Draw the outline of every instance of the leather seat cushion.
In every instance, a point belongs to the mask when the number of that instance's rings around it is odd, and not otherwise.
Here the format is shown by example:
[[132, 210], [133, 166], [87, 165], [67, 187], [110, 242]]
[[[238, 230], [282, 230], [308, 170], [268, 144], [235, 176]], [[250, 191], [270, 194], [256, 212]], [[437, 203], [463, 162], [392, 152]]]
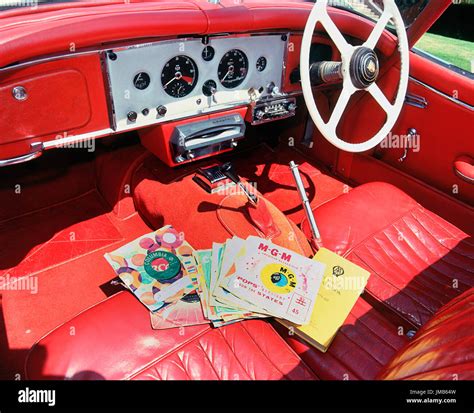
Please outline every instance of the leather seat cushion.
[[321, 380], [374, 380], [383, 368], [408, 341], [405, 335], [400, 335], [398, 327], [386, 319], [365, 301], [360, 298], [356, 303], [351, 312], [336, 336], [326, 353], [320, 352], [295, 335], [290, 335], [288, 330], [281, 326], [277, 328], [282, 336]]
[[[377, 182], [363, 185], [315, 209], [314, 213], [321, 233], [324, 246], [342, 255], [371, 272], [366, 291], [417, 327], [425, 324], [440, 307], [474, 285], [474, 243], [471, 237], [440, 217], [424, 208], [409, 196], [395, 187], [385, 183]], [[301, 224], [305, 235], [310, 236], [309, 226], [305, 220]]]
[[383, 379], [398, 380], [404, 379], [417, 380], [474, 380], [474, 289], [470, 289], [443, 307], [415, 336], [403, 350], [399, 352], [381, 372], [379, 378]]
[[26, 360], [26, 378], [31, 379], [94, 379], [162, 379], [243, 380], [316, 379], [314, 374], [267, 321], [253, 320], [237, 323], [218, 329], [205, 325], [164, 330], [152, 330], [148, 311], [130, 292], [121, 292], [81, 313], [70, 321], [58, 327], [33, 346]]

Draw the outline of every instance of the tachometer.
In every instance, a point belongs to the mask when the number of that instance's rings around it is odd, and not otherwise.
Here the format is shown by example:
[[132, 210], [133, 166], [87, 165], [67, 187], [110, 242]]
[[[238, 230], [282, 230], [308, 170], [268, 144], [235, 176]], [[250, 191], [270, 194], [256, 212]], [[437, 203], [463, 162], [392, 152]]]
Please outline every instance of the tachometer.
[[226, 53], [221, 60], [218, 67], [218, 77], [222, 85], [227, 88], [234, 88], [240, 85], [246, 78], [248, 71], [248, 58], [243, 52], [237, 49], [233, 49]]
[[187, 96], [195, 88], [198, 78], [198, 70], [194, 61], [190, 58], [183, 55], [175, 57], [167, 62], [164, 67], [161, 76], [162, 85], [166, 93], [171, 96], [177, 98]]

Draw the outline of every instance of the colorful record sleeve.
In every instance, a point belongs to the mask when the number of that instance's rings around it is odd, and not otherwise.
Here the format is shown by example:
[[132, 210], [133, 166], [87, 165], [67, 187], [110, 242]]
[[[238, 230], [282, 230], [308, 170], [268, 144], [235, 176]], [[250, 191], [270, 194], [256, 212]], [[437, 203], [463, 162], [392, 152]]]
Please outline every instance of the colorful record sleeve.
[[184, 234], [178, 232], [171, 226], [166, 226], [154, 232], [144, 235], [110, 253], [105, 254], [106, 259], [124, 283], [132, 292], [150, 311], [155, 312], [168, 305], [178, 301], [184, 296], [196, 290], [198, 270], [194, 254], [194, 250], [185, 240]]

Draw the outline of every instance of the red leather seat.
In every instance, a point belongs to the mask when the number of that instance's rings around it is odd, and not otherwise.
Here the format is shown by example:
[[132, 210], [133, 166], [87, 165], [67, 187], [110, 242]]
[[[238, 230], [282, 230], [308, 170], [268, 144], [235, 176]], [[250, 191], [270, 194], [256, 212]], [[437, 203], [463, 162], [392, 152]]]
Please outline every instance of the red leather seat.
[[[314, 213], [320, 229], [324, 246], [344, 256], [372, 272], [365, 291], [371, 296], [403, 317], [416, 327], [425, 324], [441, 306], [474, 285], [474, 242], [469, 236], [448, 222], [424, 208], [409, 196], [395, 187], [385, 183], [377, 182], [363, 185], [315, 209]], [[302, 221], [303, 232], [309, 237], [310, 233], [307, 221]]]
[[26, 378], [31, 379], [222, 379], [242, 380], [257, 379], [337, 379], [341, 380], [364, 379], [474, 379], [474, 288], [444, 306], [410, 341], [398, 332], [398, 328], [360, 298], [326, 354], [321, 353], [279, 326], [280, 336], [266, 320], [250, 320], [214, 330], [207, 325], [157, 331], [151, 329], [148, 311], [129, 292], [122, 292], [90, 308], [45, 336], [31, 349], [26, 361]]
[[70, 321], [60, 326], [44, 337], [31, 349], [26, 361], [26, 375], [28, 379], [74, 379], [78, 380], [123, 379], [157, 379], [248, 380], [313, 379], [317, 377], [285, 342], [268, 321], [252, 320], [213, 330], [209, 325], [188, 327], [182, 329], [152, 330], [148, 311], [131, 293], [121, 292], [83, 312]]
[[443, 307], [416, 335], [391, 361], [381, 372], [377, 378], [381, 379], [396, 380], [406, 379], [415, 380], [474, 380], [474, 289], [470, 289]]
[[372, 380], [376, 378], [385, 366], [402, 347], [407, 344], [408, 338], [399, 332], [399, 327], [388, 320], [380, 313], [362, 299], [359, 299], [326, 353], [322, 353], [297, 336], [289, 334], [288, 330], [280, 326], [276, 328], [287, 342], [321, 380]]

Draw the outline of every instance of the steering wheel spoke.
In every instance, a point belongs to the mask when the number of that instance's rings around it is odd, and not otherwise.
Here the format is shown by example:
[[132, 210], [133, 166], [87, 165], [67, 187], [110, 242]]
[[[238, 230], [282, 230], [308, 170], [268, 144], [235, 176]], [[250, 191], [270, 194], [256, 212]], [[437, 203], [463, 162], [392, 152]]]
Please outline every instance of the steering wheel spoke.
[[355, 88], [348, 85], [344, 85], [340, 95], [331, 115], [327, 126], [331, 132], [335, 133], [337, 127], [342, 117], [351, 97], [355, 93]]
[[392, 14], [387, 7], [385, 9], [379, 19], [369, 37], [363, 46], [368, 48], [374, 50], [387, 24], [392, 17]]
[[389, 101], [378, 85], [374, 82], [367, 90], [373, 97], [385, 112], [387, 115], [391, 115], [394, 108], [394, 107]]
[[342, 34], [339, 29], [329, 15], [327, 9], [324, 4], [323, 12], [322, 12], [320, 17], [320, 21], [322, 25], [338, 49], [342, 56], [348, 59], [350, 58], [353, 47], [346, 40]]

